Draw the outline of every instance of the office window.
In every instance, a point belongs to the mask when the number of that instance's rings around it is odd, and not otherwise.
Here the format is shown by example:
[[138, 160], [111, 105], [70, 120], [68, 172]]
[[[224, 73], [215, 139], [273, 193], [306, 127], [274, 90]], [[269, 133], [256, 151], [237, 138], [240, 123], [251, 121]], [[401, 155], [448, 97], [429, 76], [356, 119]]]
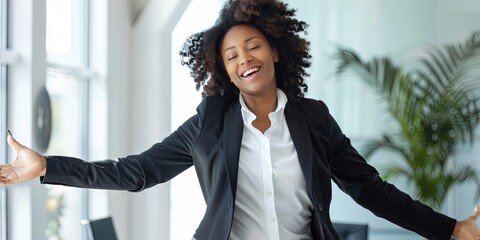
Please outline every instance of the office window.
[[[46, 88], [49, 93], [52, 109], [52, 129], [50, 143], [46, 154], [71, 156], [84, 159], [88, 158], [88, 120], [89, 78], [88, 74], [89, 64], [88, 60], [89, 46], [89, 1], [81, 0], [46, 0], [46, 40], [47, 62]], [[47, 227], [44, 234], [47, 239], [67, 239], [72, 240], [85, 238], [85, 231], [80, 224], [80, 220], [87, 217], [88, 209], [87, 203], [88, 191], [82, 189], [59, 186], [47, 186], [46, 206], [47, 210]]]

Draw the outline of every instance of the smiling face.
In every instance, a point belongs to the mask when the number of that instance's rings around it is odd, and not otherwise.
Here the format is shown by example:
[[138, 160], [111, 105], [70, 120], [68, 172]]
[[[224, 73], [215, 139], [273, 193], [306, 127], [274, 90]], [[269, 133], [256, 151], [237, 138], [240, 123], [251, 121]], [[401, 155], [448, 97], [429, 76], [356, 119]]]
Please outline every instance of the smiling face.
[[277, 51], [271, 47], [263, 34], [254, 27], [246, 25], [238, 25], [231, 28], [225, 35], [221, 45], [221, 50], [223, 62], [230, 79], [240, 91], [244, 97], [251, 96], [256, 96], [264, 94], [276, 94], [276, 84], [274, 63], [279, 61], [279, 57]]

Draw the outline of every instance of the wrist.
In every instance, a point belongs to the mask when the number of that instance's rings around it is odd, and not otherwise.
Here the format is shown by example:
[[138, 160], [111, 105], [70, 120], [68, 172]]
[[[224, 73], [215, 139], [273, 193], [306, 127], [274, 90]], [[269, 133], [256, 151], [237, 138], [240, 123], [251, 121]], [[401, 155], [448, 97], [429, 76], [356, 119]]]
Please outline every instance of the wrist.
[[44, 155], [42, 155], [41, 158], [41, 167], [42, 165], [41, 169], [40, 176], [45, 176], [46, 172], [47, 159], [48, 157]]
[[452, 237], [454, 238], [452, 239], [458, 239], [459, 236], [461, 231], [462, 226], [461, 225], [462, 223], [458, 221], [457, 221], [454, 228]]

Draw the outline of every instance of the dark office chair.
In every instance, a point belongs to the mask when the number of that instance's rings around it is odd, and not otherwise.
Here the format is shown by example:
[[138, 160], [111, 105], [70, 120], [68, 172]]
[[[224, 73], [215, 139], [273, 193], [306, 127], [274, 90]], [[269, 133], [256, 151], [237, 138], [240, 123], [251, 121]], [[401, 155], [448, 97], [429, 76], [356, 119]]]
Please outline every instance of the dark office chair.
[[333, 225], [341, 240], [368, 240], [368, 225], [366, 224], [357, 224], [337, 223], [333, 223]]
[[112, 218], [110, 217], [106, 217], [104, 218], [93, 220], [82, 220], [80, 224], [84, 225], [87, 229], [88, 240], [118, 240], [114, 227]]

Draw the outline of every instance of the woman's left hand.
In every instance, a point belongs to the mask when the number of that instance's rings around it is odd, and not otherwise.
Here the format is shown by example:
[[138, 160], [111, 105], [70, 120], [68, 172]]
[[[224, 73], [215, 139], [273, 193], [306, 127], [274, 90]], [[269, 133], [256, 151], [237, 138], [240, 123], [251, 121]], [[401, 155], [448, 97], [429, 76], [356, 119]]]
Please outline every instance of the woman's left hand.
[[455, 227], [453, 235], [455, 239], [460, 240], [480, 240], [480, 231], [476, 224], [477, 219], [480, 214], [480, 206], [475, 206], [473, 215], [466, 219], [461, 221], [458, 221]]

